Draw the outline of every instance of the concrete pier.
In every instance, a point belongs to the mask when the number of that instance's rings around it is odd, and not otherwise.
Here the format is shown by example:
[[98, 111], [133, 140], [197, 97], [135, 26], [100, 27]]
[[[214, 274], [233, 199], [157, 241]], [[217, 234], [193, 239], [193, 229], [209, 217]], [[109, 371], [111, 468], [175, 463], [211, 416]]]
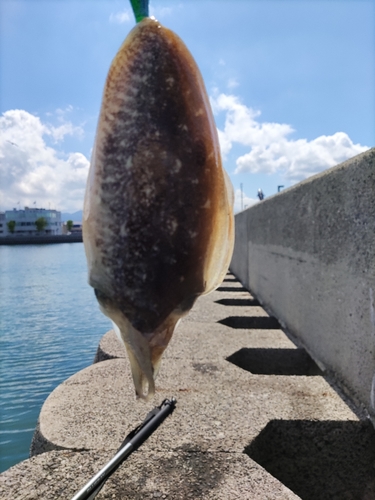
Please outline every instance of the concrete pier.
[[243, 284], [255, 294], [265, 308], [276, 317], [301, 346], [305, 348], [318, 364], [332, 375], [343, 390], [375, 420], [375, 147], [341, 164], [261, 202], [236, 216], [236, 237], [231, 269]]
[[72, 234], [68, 235], [64, 234], [62, 235], [12, 235], [0, 237], [0, 245], [25, 245], [46, 244], [69, 243], [82, 243], [82, 234]]
[[369, 421], [362, 420], [333, 389], [320, 369], [303, 349], [299, 348], [285, 335], [276, 319], [269, 316], [259, 302], [229, 273], [221, 287], [210, 295], [200, 298], [191, 312], [179, 326], [165, 354], [157, 382], [157, 393], [153, 401], [146, 403], [135, 401], [129, 365], [123, 348], [112, 331], [105, 334], [100, 343], [94, 364], [71, 377], [53, 391], [43, 406], [31, 448], [31, 458], [0, 474], [0, 499], [70, 499], [114, 454], [128, 432], [141, 423], [148, 411], [167, 397], [176, 396], [177, 409], [137, 452], [130, 456], [107, 482], [97, 499], [245, 499], [252, 500], [281, 499], [290, 500], [375, 499], [375, 433]]

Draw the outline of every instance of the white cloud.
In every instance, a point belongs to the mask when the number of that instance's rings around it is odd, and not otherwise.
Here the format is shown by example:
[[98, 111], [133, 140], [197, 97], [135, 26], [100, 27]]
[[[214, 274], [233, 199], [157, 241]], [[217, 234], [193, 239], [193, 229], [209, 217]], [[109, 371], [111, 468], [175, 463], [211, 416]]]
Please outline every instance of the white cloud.
[[58, 127], [42, 122], [40, 118], [23, 110], [11, 110], [4, 113], [0, 118], [0, 174], [1, 180], [0, 187], [1, 209], [9, 209], [15, 207], [19, 201], [21, 207], [31, 205], [36, 201], [38, 207], [48, 208], [50, 206], [65, 211], [74, 211], [82, 208], [85, 185], [89, 166], [89, 161], [82, 153], [72, 153], [66, 154], [47, 144], [49, 139], [55, 143], [61, 142], [67, 134], [80, 136], [84, 133], [81, 127], [76, 127], [69, 122], [62, 123]]
[[252, 109], [241, 103], [237, 96], [221, 94], [211, 99], [214, 113], [226, 112], [224, 130], [218, 130], [222, 154], [225, 159], [235, 143], [251, 147], [249, 152], [237, 158], [235, 172], [266, 173], [270, 174], [275, 173], [281, 174], [292, 183], [299, 181], [340, 163], [368, 149], [368, 147], [353, 143], [347, 134], [343, 132], [338, 132], [330, 136], [321, 136], [313, 140], [299, 139], [295, 140], [288, 138], [294, 130], [290, 125], [286, 124], [259, 121], [260, 112]]
[[244, 155], [238, 158], [236, 172], [262, 172], [273, 173], [279, 171], [283, 172], [286, 178], [292, 182], [300, 181], [312, 175], [334, 166], [368, 149], [368, 148], [352, 142], [346, 133], [338, 132], [331, 136], [321, 136], [311, 141], [304, 139], [289, 141], [281, 137], [279, 143], [270, 144], [266, 148], [254, 147], [251, 152]]
[[228, 81], [227, 86], [230, 90], [231, 89], [235, 88], [239, 86], [239, 84], [238, 80], [234, 78], [230, 78]]
[[222, 157], [225, 159], [232, 147], [232, 142], [228, 136], [224, 132], [219, 129], [218, 128], [218, 133], [220, 145], [221, 153]]
[[258, 199], [251, 198], [247, 196], [244, 192], [241, 192], [241, 189], [236, 189], [235, 191], [234, 212], [236, 213], [246, 209], [253, 205], [259, 201]]
[[73, 135], [79, 138], [83, 138], [83, 129], [78, 126], [73, 126], [73, 123], [67, 122], [57, 127], [49, 126], [46, 132], [48, 134], [52, 137], [55, 143], [62, 141], [66, 135]]
[[[69, 105], [64, 109], [58, 108], [55, 113], [57, 121], [62, 124], [56, 127], [51, 125], [47, 126], [46, 133], [52, 137], [55, 143], [62, 141], [66, 135], [70, 135], [80, 139], [82, 139], [84, 134], [82, 127], [78, 126], [74, 126], [68, 119], [68, 115], [74, 110], [73, 106]], [[53, 117], [53, 114], [49, 112], [48, 116]]]
[[116, 13], [111, 13], [109, 20], [112, 23], [119, 24], [123, 24], [129, 22], [134, 18], [128, 9], [124, 9], [123, 11], [120, 11]]

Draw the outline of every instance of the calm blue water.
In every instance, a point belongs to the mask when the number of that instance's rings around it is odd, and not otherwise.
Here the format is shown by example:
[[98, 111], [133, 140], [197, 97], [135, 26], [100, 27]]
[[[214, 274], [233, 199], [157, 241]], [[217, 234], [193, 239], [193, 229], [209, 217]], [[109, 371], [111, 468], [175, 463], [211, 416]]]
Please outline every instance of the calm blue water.
[[103, 334], [111, 328], [109, 320], [99, 312], [93, 290], [87, 284], [86, 264], [82, 242], [68, 244], [0, 246], [0, 433], [0, 472], [27, 458], [32, 437], [39, 413], [44, 400], [56, 386], [71, 375], [92, 363], [99, 340]]

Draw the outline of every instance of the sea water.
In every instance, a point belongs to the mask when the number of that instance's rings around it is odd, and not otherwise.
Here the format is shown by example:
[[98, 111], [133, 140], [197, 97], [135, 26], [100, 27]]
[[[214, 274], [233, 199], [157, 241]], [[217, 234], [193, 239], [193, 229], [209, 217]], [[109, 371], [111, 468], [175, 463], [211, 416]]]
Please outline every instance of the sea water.
[[112, 327], [109, 321], [99, 310], [93, 290], [87, 283], [87, 270], [82, 242], [59, 244], [0, 246], [0, 472], [28, 457], [32, 437], [43, 402], [56, 386], [73, 374], [92, 363], [101, 336]]

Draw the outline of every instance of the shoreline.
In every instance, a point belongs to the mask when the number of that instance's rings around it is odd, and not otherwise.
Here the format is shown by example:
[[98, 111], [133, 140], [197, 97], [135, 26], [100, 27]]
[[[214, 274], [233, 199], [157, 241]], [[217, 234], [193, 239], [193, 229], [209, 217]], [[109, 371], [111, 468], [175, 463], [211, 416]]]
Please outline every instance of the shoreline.
[[16, 245], [39, 244], [46, 244], [69, 243], [83, 243], [82, 234], [72, 234], [70, 235], [55, 235], [21, 236], [5, 236], [0, 238], [0, 245]]

